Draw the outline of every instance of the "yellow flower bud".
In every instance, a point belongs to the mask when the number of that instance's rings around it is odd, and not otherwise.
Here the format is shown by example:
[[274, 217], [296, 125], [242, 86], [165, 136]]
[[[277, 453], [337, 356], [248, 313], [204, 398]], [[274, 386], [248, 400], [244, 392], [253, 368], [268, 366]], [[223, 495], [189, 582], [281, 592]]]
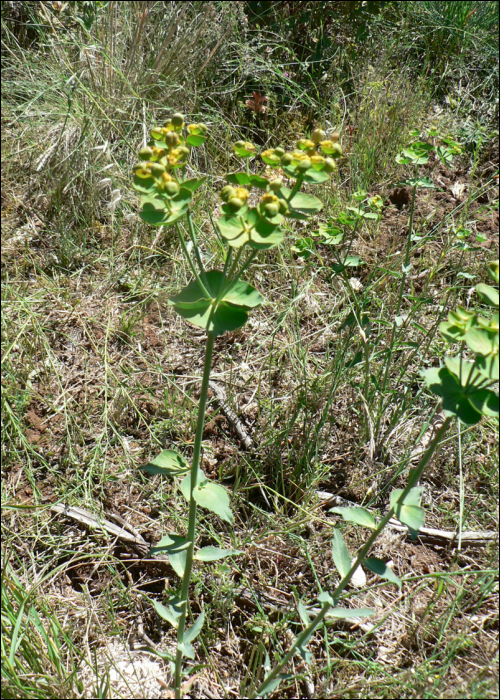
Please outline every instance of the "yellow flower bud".
[[151, 174], [149, 170], [147, 168], [141, 167], [139, 168], [134, 169], [134, 173], [138, 178], [143, 179], [151, 178]]
[[157, 162], [153, 162], [148, 164], [148, 168], [152, 175], [157, 178], [161, 177], [161, 176], [165, 171], [165, 167], [159, 163]]
[[236, 197], [236, 190], [233, 186], [229, 185], [227, 185], [221, 190], [220, 195], [222, 200], [226, 202], [227, 202], [232, 198]]
[[165, 183], [164, 187], [164, 191], [165, 191], [167, 195], [172, 197], [178, 194], [180, 189], [180, 188], [179, 184], [174, 180]]
[[306, 171], [311, 168], [312, 164], [310, 159], [309, 158], [305, 158], [299, 162], [296, 166], [296, 171], [297, 171], [301, 173]]
[[277, 203], [279, 201], [277, 196], [275, 194], [267, 193], [262, 196], [261, 201], [265, 204], [273, 203]]
[[184, 117], [181, 113], [177, 113], [172, 116], [171, 120], [170, 120], [172, 125], [177, 129], [179, 129], [183, 127], [184, 123]]
[[304, 138], [297, 141], [297, 148], [299, 148], [301, 150], [305, 150], [307, 147], [306, 142], [307, 144], [307, 139], [304, 139]]
[[244, 202], [248, 199], [250, 193], [249, 192], [246, 188], [242, 187], [237, 187], [235, 191], [235, 195], [236, 197]]
[[139, 158], [143, 161], [149, 161], [153, 154], [153, 149], [150, 147], [145, 146], [147, 147], [140, 148], [142, 149], [139, 152]]
[[279, 205], [276, 203], [269, 203], [264, 206], [264, 213], [266, 217], [272, 218], [276, 216], [279, 212]]
[[228, 201], [227, 206], [234, 212], [238, 211], [240, 209], [244, 206], [244, 202], [240, 199], [237, 197], [233, 197]]
[[315, 128], [311, 134], [311, 141], [315, 144], [317, 144], [326, 138], [326, 133], [321, 129], [319, 128]]
[[317, 154], [310, 157], [310, 160], [315, 170], [319, 171], [324, 169], [325, 162], [325, 158]]
[[327, 158], [326, 157], [325, 162], [324, 172], [329, 173], [330, 173], [334, 172], [337, 168], [337, 166], [335, 162], [332, 158]]
[[283, 180], [281, 178], [277, 178], [270, 181], [269, 186], [272, 192], [277, 192], [282, 188], [283, 184]]
[[180, 140], [179, 135], [175, 132], [173, 131], [168, 133], [165, 137], [165, 142], [170, 149], [174, 148], [178, 145]]

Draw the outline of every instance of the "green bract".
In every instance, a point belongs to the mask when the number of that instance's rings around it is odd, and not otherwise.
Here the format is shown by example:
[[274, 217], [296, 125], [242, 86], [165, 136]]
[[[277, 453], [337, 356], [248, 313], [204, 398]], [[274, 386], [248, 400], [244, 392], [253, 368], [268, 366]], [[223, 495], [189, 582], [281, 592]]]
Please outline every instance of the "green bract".
[[164, 197], [149, 195], [141, 195], [141, 201], [142, 207], [139, 215], [143, 221], [156, 226], [170, 224], [175, 222], [187, 212], [188, 206], [191, 199], [191, 191], [182, 187], [176, 196], [169, 196], [166, 192]]
[[[492, 389], [491, 382], [497, 382], [499, 374], [499, 315], [497, 311], [488, 318], [459, 306], [456, 310], [449, 313], [447, 322], [440, 323], [440, 332], [445, 340], [452, 343], [464, 342], [476, 356], [475, 360], [466, 360], [461, 356], [445, 358], [445, 366], [426, 370], [422, 373], [428, 387], [443, 399], [443, 408], [448, 414], [457, 416], [466, 424], [477, 424], [483, 416], [498, 417], [499, 395]], [[498, 308], [499, 303], [498, 290], [486, 284], [477, 284], [476, 290], [481, 300], [488, 306]], [[498, 277], [498, 262], [494, 261], [487, 266], [490, 276], [495, 281]]]
[[231, 284], [225, 289], [226, 279], [222, 272], [214, 270], [206, 273], [206, 283], [207, 295], [200, 286], [197, 280], [194, 280], [178, 294], [170, 298], [169, 302], [181, 316], [193, 324], [216, 335], [220, 335], [226, 331], [234, 330], [244, 325], [248, 317], [248, 312], [262, 304], [264, 300], [261, 294], [246, 282], [239, 280]]
[[248, 142], [239, 141], [234, 144], [234, 150], [236, 154], [240, 157], [244, 158], [248, 158], [256, 154], [256, 149], [254, 145]]
[[[271, 248], [280, 243], [283, 239], [284, 234], [278, 227], [278, 223], [273, 223], [259, 214], [256, 209], [251, 209], [238, 216], [227, 214], [221, 217], [218, 221], [218, 226], [222, 236], [231, 247], [238, 248], [246, 244], [257, 250], [263, 250]], [[274, 219], [280, 218], [279, 213]]]
[[292, 191], [286, 187], [282, 187], [278, 195], [280, 197], [287, 200], [290, 210], [288, 217], [303, 220], [305, 220], [317, 213], [323, 208], [323, 203], [317, 197], [300, 192], [296, 193], [290, 201], [288, 201]]

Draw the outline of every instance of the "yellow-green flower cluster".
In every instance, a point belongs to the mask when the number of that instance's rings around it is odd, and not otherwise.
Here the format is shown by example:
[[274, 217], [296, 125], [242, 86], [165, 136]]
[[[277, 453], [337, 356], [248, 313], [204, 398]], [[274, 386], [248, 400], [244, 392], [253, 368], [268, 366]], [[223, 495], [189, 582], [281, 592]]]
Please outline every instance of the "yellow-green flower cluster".
[[281, 199], [271, 192], [262, 195], [257, 206], [257, 210], [261, 215], [268, 219], [272, 219], [278, 215], [278, 214], [285, 215], [290, 211], [287, 202], [283, 199]]
[[[309, 139], [301, 139], [297, 142], [295, 151], [287, 153], [281, 148], [269, 149], [261, 153], [261, 158], [266, 164], [276, 168], [284, 166], [295, 171], [295, 175], [299, 176], [311, 169], [319, 172], [324, 171], [329, 174], [337, 168], [334, 160], [342, 156], [342, 151], [339, 134], [335, 133], [328, 140], [323, 129], [317, 128], [312, 133]], [[322, 150], [321, 154], [318, 149]]]
[[231, 185], [227, 185], [222, 189], [220, 194], [222, 199], [226, 204], [231, 212], [237, 212], [245, 205], [250, 193], [245, 187], [234, 187]]
[[142, 162], [134, 167], [135, 176], [145, 179], [151, 176], [165, 184], [166, 180], [161, 176], [168, 170], [185, 166], [190, 152], [189, 143], [190, 136], [204, 136], [209, 128], [204, 124], [187, 124], [188, 135], [187, 140], [183, 135], [185, 124], [184, 116], [177, 112], [160, 127], [154, 128], [151, 132], [152, 144], [141, 149], [138, 156]]

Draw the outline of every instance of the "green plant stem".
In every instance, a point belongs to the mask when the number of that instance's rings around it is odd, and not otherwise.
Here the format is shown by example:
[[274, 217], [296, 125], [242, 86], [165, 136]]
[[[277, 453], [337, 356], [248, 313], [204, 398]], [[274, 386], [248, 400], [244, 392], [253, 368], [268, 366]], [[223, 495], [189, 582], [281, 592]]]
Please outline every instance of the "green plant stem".
[[[177, 640], [178, 645], [183, 643], [188, 603], [188, 595], [194, 556], [194, 550], [196, 531], [197, 504], [193, 497], [193, 492], [197, 484], [200, 458], [210, 373], [214, 342], [214, 332], [209, 332], [207, 336], [201, 393], [199, 401], [196, 431], [191, 469], [191, 487], [189, 505], [188, 528], [187, 538], [189, 545], [186, 551], [186, 560], [180, 597], [181, 603], [181, 614], [178, 621]], [[181, 685], [182, 651], [177, 647], [175, 663], [175, 698], [181, 698], [180, 683]]]
[[232, 262], [228, 272], [226, 273], [226, 277], [225, 282], [220, 294], [218, 295], [217, 299], [220, 300], [224, 295], [233, 282], [240, 276], [239, 274], [233, 277], [238, 265], [241, 256], [244, 248], [239, 248]]
[[[334, 604], [351, 580], [354, 573], [362, 562], [375, 541], [394, 514], [398, 504], [403, 502], [412, 488], [417, 484], [425, 468], [442, 439], [452, 420], [449, 416], [438, 431], [415, 469], [410, 471], [407, 485], [396, 503], [379, 522], [377, 526], [359, 552], [349, 571], [341, 581], [331, 595]], [[286, 665], [301, 646], [306, 644], [317, 627], [322, 623], [330, 609], [333, 605], [327, 602], [323, 604], [322, 609], [310, 623], [298, 636], [289, 651], [273, 669], [255, 692], [251, 692], [247, 697], [252, 698], [269, 691], [265, 688], [276, 679]]]
[[187, 214], [188, 228], [191, 240], [193, 244], [194, 250], [195, 255], [200, 269], [200, 273], [204, 282], [207, 286], [206, 274], [201, 258], [200, 252], [198, 247], [196, 234], [190, 210], [188, 208]]
[[239, 279], [242, 275], [248, 268], [252, 262], [258, 254], [259, 250], [253, 250], [241, 268], [238, 274]]
[[384, 394], [386, 387], [391, 364], [394, 345], [396, 335], [397, 325], [396, 319], [399, 317], [401, 308], [406, 279], [406, 270], [408, 266], [410, 253], [411, 241], [413, 230], [413, 224], [417, 186], [417, 174], [418, 170], [415, 166], [414, 180], [408, 234], [405, 261], [399, 293], [396, 313], [392, 331], [390, 344], [382, 387], [381, 397]]
[[198, 284], [207, 298], [211, 298], [211, 295], [200, 277], [197, 271], [187, 247], [183, 234], [177, 221], [175, 224], [178, 235], [184, 254], [192, 273]]
[[458, 552], [461, 552], [461, 545], [462, 547], [461, 537], [463, 525], [463, 511], [464, 501], [463, 476], [462, 453], [462, 447], [461, 438], [462, 432], [461, 428], [462, 424], [459, 418], [457, 422], [458, 434], [458, 450], [459, 472], [459, 517], [458, 540]]
[[223, 273], [225, 278], [227, 275], [227, 270], [230, 264], [232, 256], [232, 252], [233, 250], [230, 246], [229, 248], [226, 257]]
[[291, 191], [290, 195], [286, 201], [290, 203], [293, 198], [300, 188], [304, 179], [304, 175], [299, 175], [294, 186]]

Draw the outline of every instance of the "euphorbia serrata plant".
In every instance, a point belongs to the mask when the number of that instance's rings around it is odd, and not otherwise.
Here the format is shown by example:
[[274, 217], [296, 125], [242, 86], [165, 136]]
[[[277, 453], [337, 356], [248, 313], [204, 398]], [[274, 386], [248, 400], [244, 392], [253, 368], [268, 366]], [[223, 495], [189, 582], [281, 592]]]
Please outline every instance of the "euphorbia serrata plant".
[[[194, 222], [189, 208], [193, 195], [206, 178], [185, 179], [184, 175], [191, 148], [200, 146], [207, 138], [207, 125], [200, 123], [185, 125], [184, 115], [174, 114], [162, 127], [151, 130], [151, 142], [139, 151], [140, 162], [134, 168], [134, 187], [141, 197], [140, 218], [152, 225], [175, 225], [193, 280], [168, 301], [186, 321], [207, 331], [204, 368], [191, 467], [182, 455], [173, 450], [165, 450], [143, 468], [151, 474], [161, 474], [181, 479], [180, 489], [189, 505], [187, 535], [167, 534], [151, 551], [167, 554], [173, 568], [182, 580], [182, 586], [166, 605], [155, 603], [157, 612], [177, 629], [177, 648], [175, 658], [163, 653], [174, 665], [176, 697], [181, 697], [182, 657], [194, 658], [193, 641], [202, 628], [204, 617], [203, 611], [191, 628], [186, 629], [188, 593], [193, 561], [211, 561], [238, 554], [236, 550], [213, 547], [196, 548], [196, 525], [197, 505], [210, 510], [229, 523], [233, 518], [228, 495], [224, 488], [208, 479], [200, 467], [201, 446], [212, 355], [215, 336], [240, 328], [246, 323], [249, 313], [264, 302], [263, 296], [251, 285], [243, 280], [242, 276], [260, 250], [267, 250], [281, 243], [285, 234], [281, 228], [284, 218], [306, 220], [321, 210], [323, 205], [317, 197], [299, 192], [303, 183], [317, 184], [326, 182], [336, 167], [334, 159], [342, 155], [338, 135], [329, 140], [321, 129], [315, 129], [309, 139], [300, 139], [294, 152], [288, 153], [282, 148], [269, 149], [260, 154], [263, 163], [279, 171], [274, 178], [250, 172], [249, 159], [257, 155], [255, 145], [242, 141], [233, 144], [235, 154], [246, 161], [245, 171], [226, 174], [227, 185], [220, 191], [222, 215], [215, 225], [228, 246], [223, 270], [205, 270], [198, 247]], [[187, 234], [191, 241], [191, 255], [180, 221], [184, 216], [187, 223]], [[259, 196], [255, 206], [249, 206], [251, 189], [257, 189]], [[285, 185], [284, 177], [292, 181], [290, 186]]]

